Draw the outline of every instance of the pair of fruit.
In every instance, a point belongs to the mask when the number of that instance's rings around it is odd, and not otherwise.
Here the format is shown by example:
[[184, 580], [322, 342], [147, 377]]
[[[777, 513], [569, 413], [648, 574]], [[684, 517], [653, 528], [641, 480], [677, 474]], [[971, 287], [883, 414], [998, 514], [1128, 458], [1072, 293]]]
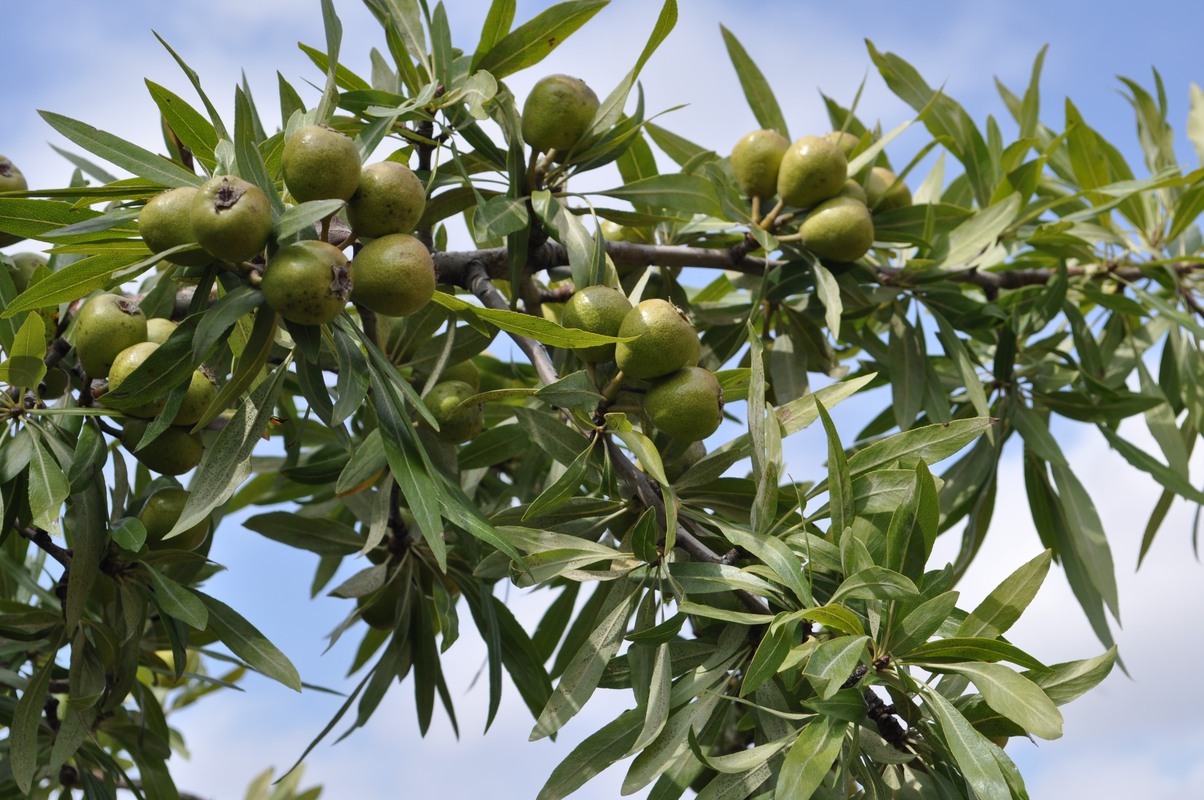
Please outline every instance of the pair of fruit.
[[410, 233], [416, 228], [425, 208], [425, 188], [415, 174], [404, 164], [388, 160], [363, 166], [357, 146], [349, 136], [326, 126], [307, 125], [298, 129], [287, 141], [283, 151], [281, 165], [285, 186], [297, 202], [328, 199], [346, 200], [348, 221], [356, 235], [372, 238], [398, 233]]
[[281, 247], [266, 265], [260, 287], [267, 305], [291, 322], [307, 325], [319, 325], [337, 318], [350, 299], [375, 312], [395, 317], [409, 315], [424, 307], [432, 298], [436, 289], [436, 278], [433, 258], [424, 244], [411, 234], [393, 233], [369, 241], [350, 263], [340, 248], [322, 241], [304, 240]]
[[273, 225], [271, 206], [264, 192], [252, 183], [235, 176], [217, 176], [198, 187], [187, 186], [170, 189], [151, 198], [142, 209], [138, 219], [139, 232], [147, 246], [155, 254], [181, 245], [199, 244], [201, 249], [188, 250], [167, 256], [166, 261], [183, 266], [205, 266], [216, 260], [237, 264], [259, 255], [267, 245]]
[[633, 307], [620, 290], [599, 285], [581, 288], [567, 301], [561, 317], [564, 326], [611, 336], [635, 338], [617, 344], [583, 347], [575, 351], [582, 360], [593, 363], [613, 360], [626, 377], [652, 381], [645, 395], [643, 406], [654, 426], [674, 439], [697, 441], [705, 438], [716, 430], [722, 415], [722, 392], [717, 380], [710, 371], [696, 366], [700, 355], [700, 345], [694, 325], [678, 307], [666, 300], [656, 298], [643, 301]]

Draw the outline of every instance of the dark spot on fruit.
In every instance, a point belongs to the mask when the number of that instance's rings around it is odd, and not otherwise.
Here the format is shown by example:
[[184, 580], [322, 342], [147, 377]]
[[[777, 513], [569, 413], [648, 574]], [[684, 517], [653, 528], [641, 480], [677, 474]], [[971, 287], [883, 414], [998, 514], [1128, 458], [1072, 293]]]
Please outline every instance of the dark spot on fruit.
[[124, 299], [120, 299], [115, 304], [118, 309], [124, 313], [131, 316], [139, 316], [143, 313], [140, 307], [134, 302]]
[[232, 184], [228, 181], [224, 181], [221, 187], [216, 194], [214, 200], [214, 206], [215, 210], [220, 211], [227, 210], [234, 207], [246, 191], [242, 188]]
[[5, 159], [0, 159], [0, 176], [8, 178], [12, 176], [12, 163]]
[[351, 296], [352, 286], [348, 264], [332, 264], [332, 280], [330, 286], [331, 293], [336, 296], [345, 301]]

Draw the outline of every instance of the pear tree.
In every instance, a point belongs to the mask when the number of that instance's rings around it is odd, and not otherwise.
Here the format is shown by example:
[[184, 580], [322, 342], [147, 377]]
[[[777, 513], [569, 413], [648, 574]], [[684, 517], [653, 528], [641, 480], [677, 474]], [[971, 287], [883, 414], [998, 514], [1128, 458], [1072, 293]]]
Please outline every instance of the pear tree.
[[[525, 98], [506, 85], [586, 24], [606, 24], [605, 0], [567, 0], [518, 21], [513, 0], [493, 0], [476, 42], [453, 42], [444, 2], [363, 0], [382, 28], [367, 76], [352, 72], [334, 0], [319, 0], [326, 46], [308, 47], [316, 92], [280, 78], [278, 105], [216, 93], [169, 47], [195, 91], [184, 98], [147, 79], [165, 138], [156, 151], [61, 112], [41, 112], [46, 125], [73, 145], [68, 186], [29, 185], [15, 151], [0, 160], [0, 374], [0, 797], [177, 798], [206, 787], [176, 787], [173, 757], [188, 741], [171, 716], [258, 673], [299, 691], [305, 677], [256, 626], [256, 608], [234, 608], [210, 587], [212, 541], [251, 532], [312, 555], [311, 592], [341, 599], [347, 616], [329, 636], [357, 641], [343, 705], [313, 742], [364, 726], [389, 692], [413, 691], [419, 731], [455, 709], [444, 671], [470, 625], [487, 645], [488, 720], [510, 685], [530, 713], [533, 740], [584, 724], [577, 714], [602, 687], [624, 693], [628, 706], [550, 768], [539, 800], [566, 798], [608, 767], [624, 771], [623, 790], [669, 798], [1027, 798], [1008, 740], [1062, 736], [1061, 706], [1095, 687], [1116, 664], [1117, 583], [1099, 512], [1054, 433], [1058, 419], [1088, 424], [1164, 492], [1145, 529], [1144, 553], [1176, 498], [1204, 503], [1187, 465], [1204, 420], [1200, 287], [1204, 177], [1177, 162], [1164, 89], [1125, 80], [1146, 163], [1134, 166], [1068, 102], [1064, 120], [1040, 104], [1040, 56], [1027, 87], [997, 87], [1019, 133], [1010, 140], [993, 119], [984, 127], [900, 56], [867, 44], [872, 65], [915, 117], [887, 131], [853, 98], [827, 98], [825, 129], [795, 132], [750, 53], [726, 28], [718, 33], [748, 99], [748, 136], [714, 150], [645, 103], [636, 81], [678, 20], [677, 0], [666, 0], [638, 59], [617, 86], [590, 86], [590, 76], [543, 75]], [[995, 501], [1006, 443], [1023, 448], [1023, 480], [1043, 550], [1019, 554], [1011, 575], [980, 603], [963, 602], [957, 587], [988, 535], [1003, 534]], [[1061, 566], [1100, 647], [1062, 664], [1008, 636], [1055, 563]], [[785, 460], [788, 438], [809, 427], [827, 439], [826, 466], [806, 475]], [[830, 411], [855, 394], [884, 401], [859, 431], [836, 426]], [[502, 599], [510, 586], [547, 598], [539, 625], [525, 628]], [[1147, 452], [1119, 433], [1125, 419], [1149, 426], [1158, 452]], [[961, 541], [952, 564], [932, 555], [940, 536]], [[924, 144], [902, 159], [895, 139], [906, 129]], [[272, 797], [302, 797], [295, 771]]]

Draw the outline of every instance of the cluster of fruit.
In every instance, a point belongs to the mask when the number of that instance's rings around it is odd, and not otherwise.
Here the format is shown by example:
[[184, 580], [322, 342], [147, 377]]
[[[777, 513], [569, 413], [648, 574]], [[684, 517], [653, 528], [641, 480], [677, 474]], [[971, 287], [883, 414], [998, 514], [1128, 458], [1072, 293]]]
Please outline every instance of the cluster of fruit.
[[584, 362], [593, 363], [614, 362], [624, 378], [647, 383], [641, 406], [652, 425], [665, 435], [680, 442], [698, 442], [714, 433], [722, 419], [723, 395], [719, 382], [710, 370], [697, 366], [701, 351], [698, 335], [689, 317], [671, 302], [658, 298], [644, 300], [633, 307], [621, 290], [598, 285], [579, 288], [566, 302], [561, 317], [563, 326], [616, 337], [634, 337], [616, 344], [580, 348], [574, 351]]
[[730, 158], [732, 172], [739, 186], [749, 197], [764, 200], [777, 196], [782, 205], [808, 211], [799, 228], [797, 235], [803, 246], [822, 259], [846, 262], [860, 258], [868, 252], [874, 241], [872, 215], [912, 204], [910, 190], [894, 173], [884, 167], [873, 167], [859, 180], [848, 175], [849, 159], [861, 145], [861, 139], [847, 132], [836, 131], [823, 136], [805, 136], [791, 143], [778, 131], [763, 129], [749, 133], [734, 146]]
[[[294, 201], [343, 200], [353, 235], [369, 240], [350, 263], [340, 247], [320, 240], [303, 240], [280, 247], [264, 265], [260, 282], [266, 304], [288, 321], [305, 325], [319, 325], [338, 317], [350, 299], [377, 312], [400, 317], [422, 308], [434, 294], [436, 282], [433, 260], [427, 248], [412, 234], [425, 208], [425, 192], [422, 183], [406, 165], [388, 160], [363, 166], [354, 140], [331, 128], [310, 124], [297, 130], [285, 144], [281, 164], [285, 186]], [[217, 176], [198, 187], [181, 187], [164, 192], [149, 200], [138, 218], [139, 232], [150, 249], [157, 253], [185, 245], [200, 245], [167, 255], [166, 260], [184, 266], [205, 266], [215, 261], [237, 265], [262, 255], [272, 235], [273, 217], [269, 199], [259, 187], [237, 176]]]
[[[121, 386], [170, 336], [177, 325], [169, 320], [156, 318], [148, 320], [138, 305], [116, 294], [101, 294], [88, 299], [76, 315], [74, 333], [75, 350], [79, 363], [89, 378], [108, 378], [108, 389], [99, 399], [105, 405], [107, 397], [117, 396]], [[196, 467], [203, 453], [203, 444], [200, 435], [190, 430], [202, 417], [217, 395], [215, 383], [203, 369], [194, 369], [169, 427], [148, 447], [137, 449], [151, 419], [164, 412], [167, 400], [161, 397], [123, 410], [126, 417], [121, 438], [124, 445], [147, 467], [162, 475], [180, 475]]]

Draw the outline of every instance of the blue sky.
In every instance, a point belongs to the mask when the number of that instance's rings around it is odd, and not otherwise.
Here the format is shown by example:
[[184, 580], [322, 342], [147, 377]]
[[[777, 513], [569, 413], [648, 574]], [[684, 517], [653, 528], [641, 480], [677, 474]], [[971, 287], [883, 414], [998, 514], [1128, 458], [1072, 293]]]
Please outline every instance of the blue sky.
[[[992, 81], [1022, 90], [1038, 49], [1049, 44], [1042, 86], [1043, 118], [1060, 128], [1068, 95], [1092, 125], [1126, 154], [1137, 173], [1143, 173], [1133, 119], [1115, 76], [1126, 75], [1150, 87], [1153, 65], [1162, 72], [1184, 165], [1199, 166], [1184, 136], [1189, 83], [1204, 83], [1196, 2], [929, 2], [908, 4], [874, 0], [851, 4], [767, 0], [755, 6], [733, 0], [685, 0], [678, 28], [648, 64], [643, 77], [649, 110], [689, 104], [657, 121], [721, 153], [755, 125], [718, 35], [721, 21], [738, 36], [770, 79], [794, 136], [828, 130], [818, 90], [847, 103], [868, 73], [860, 113], [890, 129], [911, 115], [873, 73], [863, 40], [910, 60], [933, 86], [941, 84], [981, 123], [988, 113], [1007, 120]], [[76, 1], [11, 4], [5, 11], [6, 45], [0, 51], [0, 86], [7, 106], [0, 152], [16, 161], [34, 186], [62, 185], [71, 170], [46, 144], [65, 146], [35, 113], [38, 108], [68, 114], [153, 148], [161, 147], [157, 116], [141, 81], [144, 75], [191, 99], [186, 79], [149, 31], [158, 30], [200, 74], [207, 89], [226, 113], [243, 69], [262, 108], [275, 107], [275, 70], [299, 87], [323, 79], [294, 45], [299, 40], [320, 47], [323, 37], [318, 0], [191, 0], [97, 3]], [[1132, 679], [1116, 674], [1098, 691], [1066, 708], [1066, 736], [1059, 742], [1009, 745], [1038, 800], [1074, 791], [1099, 798], [1204, 796], [1204, 735], [1169, 675], [1204, 656], [1197, 633], [1204, 606], [1204, 573], [1189, 551], [1191, 509], [1176, 505], [1146, 566], [1133, 573], [1142, 526], [1158, 494], [1093, 436], [1067, 428], [1071, 461], [1100, 506], [1116, 557], [1125, 627], [1118, 636]], [[325, 784], [327, 797], [392, 798], [403, 787], [408, 796], [528, 798], [577, 740], [627, 707], [628, 696], [600, 697], [555, 742], [526, 743], [532, 720], [512, 696], [488, 736], [480, 736], [487, 693], [474, 683], [484, 649], [467, 633], [445, 659], [464, 734], [457, 744], [439, 714], [426, 740], [417, 736], [410, 683], [394, 689], [370, 725], [336, 747], [322, 744], [307, 761], [307, 779]], [[245, 695], [228, 693], [178, 717], [193, 757], [178, 768], [181, 786], [208, 798], [238, 797], [252, 776], [267, 765], [286, 768], [338, 707], [337, 699], [311, 692], [301, 696], [253, 679]], [[324, 656], [322, 635], [342, 620], [347, 601], [306, 599], [314, 561], [234, 526], [220, 530], [213, 557], [230, 568], [210, 585], [278, 642], [312, 683], [342, 688], [352, 649], [345, 641]], [[616, 0], [544, 63], [507, 81], [520, 99], [535, 80], [553, 71], [579, 75], [602, 95], [617, 83], [636, 57], [659, 9], [648, 0]], [[1011, 519], [1005, 510], [1026, 508], [1016, 454], [1006, 460], [994, 530], [962, 589], [964, 607], [971, 607], [1004, 576], [1037, 553], [1040, 547], [1024, 512]], [[1099, 649], [1057, 570], [1011, 638], [1047, 662], [1086, 657]], [[374, 22], [359, 3], [337, 0], [345, 29], [344, 62], [366, 73], [368, 45], [384, 47]], [[465, 49], [473, 47], [488, 4], [483, 0], [448, 0], [454, 38]], [[788, 441], [789, 470], [797, 476], [818, 469], [819, 432], [809, 430]], [[623, 770], [612, 770], [576, 796], [615, 798]], [[836, 419], [851, 437], [873, 404], [850, 403]], [[539, 600], [511, 589], [512, 605], [525, 623], [538, 620]], [[901, 161], [926, 140], [919, 130], [908, 132], [889, 149]], [[520, 21], [548, 4], [519, 1]], [[1141, 443], [1142, 430], [1124, 432]]]

